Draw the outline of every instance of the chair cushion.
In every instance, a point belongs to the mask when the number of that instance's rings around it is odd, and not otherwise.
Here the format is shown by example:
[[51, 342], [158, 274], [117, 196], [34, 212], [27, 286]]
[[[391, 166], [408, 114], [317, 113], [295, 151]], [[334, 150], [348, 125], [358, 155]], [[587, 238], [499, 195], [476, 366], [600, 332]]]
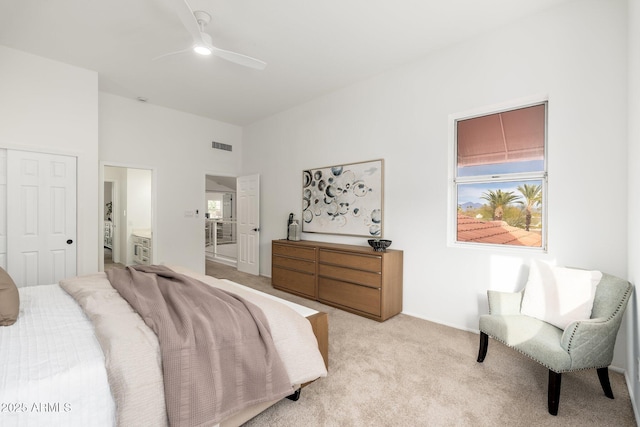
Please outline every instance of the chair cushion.
[[7, 272], [4, 269], [0, 268], [0, 326], [9, 326], [15, 323], [17, 319], [19, 311], [19, 295], [18, 290], [14, 282]]
[[560, 342], [563, 333], [561, 329], [535, 318], [523, 315], [480, 315], [479, 329], [488, 335], [521, 352], [539, 363], [556, 372], [562, 372], [572, 369], [571, 355], [561, 347]]
[[602, 273], [598, 271], [590, 271], [553, 266], [541, 261], [534, 260], [531, 264], [528, 281], [525, 287], [521, 310], [521, 314], [537, 318], [564, 330], [569, 324], [575, 321], [590, 319], [597, 285], [602, 277]]

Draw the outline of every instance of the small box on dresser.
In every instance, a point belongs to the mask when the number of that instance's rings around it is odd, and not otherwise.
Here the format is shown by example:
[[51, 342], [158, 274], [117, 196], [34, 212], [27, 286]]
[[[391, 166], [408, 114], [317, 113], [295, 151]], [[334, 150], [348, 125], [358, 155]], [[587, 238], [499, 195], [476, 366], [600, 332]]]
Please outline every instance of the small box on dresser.
[[382, 252], [375, 252], [370, 247], [307, 241], [273, 240], [272, 245], [272, 284], [274, 288], [293, 293], [373, 319], [383, 321], [402, 311], [403, 262], [403, 250], [389, 250]]

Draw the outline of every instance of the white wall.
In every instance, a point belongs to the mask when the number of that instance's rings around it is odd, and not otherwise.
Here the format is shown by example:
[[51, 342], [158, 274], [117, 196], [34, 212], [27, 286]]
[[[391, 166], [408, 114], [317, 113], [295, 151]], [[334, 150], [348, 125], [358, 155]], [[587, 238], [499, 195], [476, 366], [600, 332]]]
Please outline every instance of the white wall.
[[102, 237], [101, 226], [98, 221], [102, 216], [98, 198], [98, 78], [97, 73], [0, 46], [0, 147], [68, 155], [77, 157], [77, 232], [77, 274], [85, 274], [97, 271]]
[[151, 170], [127, 168], [127, 217], [128, 227], [136, 229], [151, 229], [151, 199], [152, 179]]
[[[626, 170], [626, 0], [571, 2], [462, 44], [443, 49], [421, 61], [353, 85], [245, 128], [243, 170], [262, 174], [261, 229], [261, 274], [270, 275], [270, 240], [285, 237], [287, 213], [301, 211], [301, 173], [302, 169], [380, 158], [385, 158], [385, 237], [393, 240], [392, 248], [404, 250], [404, 312], [459, 328], [477, 330], [478, 314], [486, 312], [486, 289], [514, 290], [523, 287], [531, 254], [526, 252], [453, 248], [447, 246], [449, 133], [448, 118], [450, 114], [535, 95], [549, 96], [548, 144], [549, 174], [549, 253], [535, 257], [555, 260], [560, 264], [596, 269], [624, 277], [627, 273], [626, 246]], [[303, 234], [303, 239], [326, 240], [366, 245], [365, 238]], [[613, 365], [624, 368], [624, 341], [620, 343]]]
[[[242, 129], [237, 126], [100, 92], [99, 100], [100, 134], [100, 161], [119, 165], [154, 169], [156, 176], [154, 216], [155, 227], [154, 240], [155, 247], [154, 262], [158, 263], [179, 264], [201, 273], [205, 271], [204, 249], [205, 245], [204, 227], [205, 209], [204, 199], [206, 175], [236, 176], [239, 172], [242, 148]], [[211, 144], [213, 140], [233, 145], [232, 152], [211, 149]], [[198, 217], [184, 215], [199, 210]]]
[[[220, 183], [216, 181], [217, 177], [208, 176], [206, 179], [206, 186], [205, 188], [207, 192], [219, 192], [224, 193], [229, 192], [236, 193], [235, 185], [231, 188]], [[228, 178], [224, 176], [225, 180]]]
[[[628, 44], [628, 139], [629, 143], [628, 162], [628, 233], [629, 244], [628, 261], [628, 277], [631, 282], [638, 286], [640, 277], [640, 225], [637, 220], [638, 212], [640, 212], [640, 198], [637, 193], [640, 186], [640, 125], [640, 75], [640, 13], [640, 0], [628, 0], [628, 29], [629, 33]], [[637, 411], [640, 407], [640, 383], [638, 379], [638, 363], [640, 342], [639, 338], [640, 324], [638, 310], [640, 298], [637, 286], [629, 304], [629, 311], [627, 317], [628, 355], [626, 377], [630, 385], [631, 396], [635, 404], [636, 419], [640, 418]]]

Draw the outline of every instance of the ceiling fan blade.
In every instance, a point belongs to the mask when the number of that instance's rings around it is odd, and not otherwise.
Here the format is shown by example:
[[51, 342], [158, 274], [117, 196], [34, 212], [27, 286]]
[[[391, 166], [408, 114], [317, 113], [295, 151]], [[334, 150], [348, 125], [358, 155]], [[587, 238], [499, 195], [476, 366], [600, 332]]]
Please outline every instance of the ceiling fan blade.
[[189, 5], [186, 0], [168, 0], [175, 12], [178, 16], [183, 25], [188, 31], [191, 35], [195, 43], [199, 44], [203, 42], [202, 40], [200, 28], [193, 11]]
[[152, 61], [158, 60], [166, 57], [180, 54], [190, 52], [191, 52], [194, 50], [190, 47], [188, 48], [176, 51], [163, 54], [152, 58]]
[[201, 47], [205, 49], [205, 54], [207, 49], [214, 55], [234, 63], [251, 68], [259, 70], [263, 70], [268, 65], [264, 61], [234, 52], [218, 48], [212, 45], [211, 40], [211, 36], [202, 29], [208, 24], [211, 17], [207, 12], [201, 11], [194, 12], [189, 5], [186, 0], [164, 0], [168, 1], [184, 26], [190, 33], [195, 43], [191, 48], [182, 50], [161, 55], [153, 59], [156, 60], [168, 56], [186, 52], [196, 47]]
[[212, 54], [234, 63], [258, 70], [263, 70], [267, 67], [267, 63], [258, 59], [250, 57], [246, 55], [218, 48], [213, 46], [208, 46], [211, 50]]

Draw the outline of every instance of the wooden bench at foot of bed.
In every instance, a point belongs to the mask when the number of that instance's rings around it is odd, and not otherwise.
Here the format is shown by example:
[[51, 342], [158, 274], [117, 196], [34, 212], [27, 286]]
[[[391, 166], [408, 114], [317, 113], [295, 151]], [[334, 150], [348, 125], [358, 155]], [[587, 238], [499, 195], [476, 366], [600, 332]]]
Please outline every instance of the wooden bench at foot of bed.
[[318, 346], [324, 360], [325, 366], [328, 368], [328, 317], [327, 313], [322, 312], [318, 312], [305, 318], [311, 323], [313, 332], [316, 337], [318, 342]]
[[[317, 339], [319, 350], [323, 358], [325, 365], [328, 370], [328, 314], [323, 312], [319, 312], [305, 317], [311, 324], [313, 332]], [[252, 406], [230, 417], [219, 424], [219, 427], [237, 427], [265, 410], [278, 401], [271, 401]], [[301, 388], [306, 386], [314, 382], [315, 380], [302, 385]], [[296, 400], [300, 395], [298, 390], [296, 398], [291, 400]]]

